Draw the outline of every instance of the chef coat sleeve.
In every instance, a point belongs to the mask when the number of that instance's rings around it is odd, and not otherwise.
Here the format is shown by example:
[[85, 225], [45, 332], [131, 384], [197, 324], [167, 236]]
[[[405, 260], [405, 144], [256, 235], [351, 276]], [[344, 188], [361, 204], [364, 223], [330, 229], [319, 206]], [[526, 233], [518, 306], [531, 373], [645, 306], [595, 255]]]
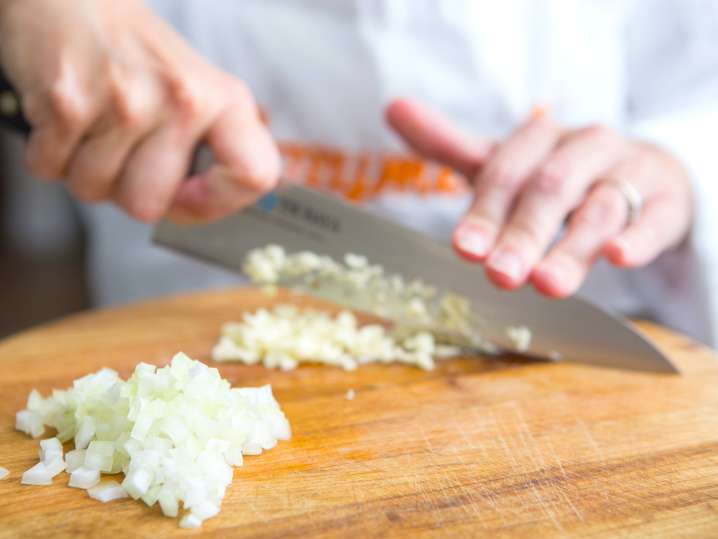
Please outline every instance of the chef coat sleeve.
[[718, 43], [718, 3], [713, 0], [644, 0], [635, 4], [624, 29], [628, 130], [632, 136], [654, 142], [672, 153], [681, 160], [690, 173], [694, 188], [694, 219], [689, 237], [682, 245], [666, 253], [644, 270], [634, 273], [633, 280], [651, 314], [660, 321], [715, 346], [718, 336]]

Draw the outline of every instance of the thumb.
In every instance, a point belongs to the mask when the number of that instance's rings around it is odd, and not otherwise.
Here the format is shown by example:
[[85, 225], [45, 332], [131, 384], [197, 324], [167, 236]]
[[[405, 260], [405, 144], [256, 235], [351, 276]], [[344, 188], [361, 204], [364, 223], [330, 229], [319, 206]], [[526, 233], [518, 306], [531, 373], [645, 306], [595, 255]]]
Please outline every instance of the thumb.
[[386, 108], [385, 115], [388, 123], [399, 136], [415, 151], [422, 156], [438, 161], [455, 169], [470, 180], [474, 178], [493, 148], [493, 142], [488, 139], [477, 138], [463, 132], [442, 115], [409, 98], [399, 98], [392, 101]]
[[170, 218], [180, 222], [208, 221], [215, 220], [249, 205], [265, 193], [276, 187], [280, 175], [281, 163], [277, 148], [269, 132], [257, 117], [249, 117], [241, 107], [233, 107], [226, 111], [210, 129], [205, 140], [212, 151], [214, 163], [210, 168], [190, 178], [180, 186], [171, 209]]

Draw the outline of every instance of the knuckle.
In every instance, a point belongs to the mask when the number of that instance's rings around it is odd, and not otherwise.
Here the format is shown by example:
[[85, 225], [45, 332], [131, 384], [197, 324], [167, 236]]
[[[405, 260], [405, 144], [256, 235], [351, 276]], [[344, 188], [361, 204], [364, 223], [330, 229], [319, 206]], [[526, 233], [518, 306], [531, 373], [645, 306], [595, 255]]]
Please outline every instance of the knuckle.
[[223, 106], [237, 114], [248, 123], [263, 125], [258, 105], [257, 106], [252, 93], [246, 84], [239, 80], [233, 79], [229, 80], [225, 80], [222, 86], [223, 90], [223, 95], [221, 99]]
[[488, 169], [484, 180], [491, 186], [495, 188], [507, 191], [516, 191], [521, 185], [523, 178], [511, 167], [502, 163], [498, 163]]
[[565, 163], [555, 159], [551, 159], [540, 167], [537, 173], [536, 178], [532, 187], [540, 194], [556, 198], [560, 198], [564, 196], [566, 180], [570, 174], [569, 168]]
[[187, 77], [177, 77], [172, 79], [169, 85], [169, 98], [174, 108], [181, 117], [185, 119], [191, 119], [201, 118], [207, 115], [210, 109], [209, 103], [210, 97], [207, 93], [202, 91], [199, 84], [196, 84]]
[[625, 203], [620, 194], [613, 189], [602, 190], [591, 196], [585, 205], [575, 214], [574, 218], [576, 224], [583, 227], [599, 229], [606, 229], [614, 226], [622, 221], [625, 215]]
[[607, 145], [615, 145], [620, 139], [619, 135], [614, 130], [603, 124], [592, 124], [578, 131], [582, 137], [591, 139], [596, 143]]
[[143, 88], [140, 88], [138, 83], [132, 80], [120, 81], [113, 77], [111, 84], [111, 91], [112, 100], [120, 122], [125, 128], [142, 128], [147, 122], [152, 113], [151, 109], [148, 105], [148, 99]]
[[231, 80], [228, 84], [228, 90], [235, 101], [245, 104], [254, 108], [254, 98], [248, 86], [240, 80]]
[[67, 84], [65, 79], [56, 79], [47, 90], [46, 98], [48, 102], [49, 108], [52, 112], [53, 116], [63, 123], [65, 127], [75, 131], [81, 129], [89, 122], [89, 108], [86, 97], [82, 95], [79, 91], [74, 90]]
[[511, 239], [511, 242], [529, 248], [535, 248], [543, 244], [544, 240], [544, 234], [542, 234], [538, 223], [524, 220], [520, 220], [512, 223], [509, 235]]
[[595, 138], [603, 138], [609, 135], [610, 131], [611, 130], [602, 124], [590, 124], [579, 131], [583, 136]]

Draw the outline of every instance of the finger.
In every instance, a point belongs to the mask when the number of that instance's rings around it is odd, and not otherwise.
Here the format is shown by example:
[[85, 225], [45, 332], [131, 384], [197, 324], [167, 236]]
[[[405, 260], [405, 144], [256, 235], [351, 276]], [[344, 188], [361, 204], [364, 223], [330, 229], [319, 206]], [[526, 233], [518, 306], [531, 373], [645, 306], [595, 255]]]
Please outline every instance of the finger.
[[686, 171], [674, 161], [664, 159], [659, 152], [657, 160], [654, 147], [643, 144], [638, 146], [636, 158], [628, 160], [611, 171], [611, 177], [616, 181], [629, 181], [642, 197], [645, 202], [637, 220], [625, 229], [620, 235], [608, 242], [604, 249], [604, 254], [611, 263], [619, 267], [639, 267], [651, 262], [662, 252], [680, 243], [690, 226], [692, 201], [688, 190], [682, 192], [675, 187], [682, 181], [686, 181]]
[[164, 125], [153, 132], [144, 139], [132, 150], [126, 162], [113, 196], [116, 203], [125, 209], [128, 214], [138, 220], [149, 223], [156, 222], [166, 214], [179, 187], [189, 168], [195, 139], [173, 125]]
[[386, 110], [386, 119], [390, 125], [418, 154], [445, 164], [455, 169], [471, 180], [474, 177], [491, 151], [493, 144], [490, 140], [473, 137], [461, 131], [443, 116], [413, 100], [402, 98], [391, 102]]
[[209, 130], [206, 140], [212, 151], [216, 164], [207, 171], [190, 179], [180, 187], [172, 207], [172, 217], [179, 220], [215, 220], [254, 202], [257, 198], [275, 187], [279, 179], [280, 163], [278, 151], [268, 131], [259, 119], [254, 108], [248, 109], [244, 103], [235, 103], [221, 115]]
[[24, 111], [33, 128], [26, 147], [26, 163], [29, 170], [38, 177], [46, 179], [59, 179], [63, 177], [69, 160], [73, 153], [78, 142], [93, 123], [97, 112], [79, 79], [71, 70], [65, 70], [53, 85], [46, 92], [31, 94], [23, 102]]
[[108, 199], [113, 193], [113, 183], [122, 171], [122, 167], [132, 148], [134, 140], [128, 139], [121, 133], [117, 131], [111, 131], [94, 137], [80, 144], [68, 166], [67, 188], [80, 200], [86, 202], [94, 202]]
[[675, 245], [683, 238], [680, 232], [684, 227], [677, 225], [678, 221], [685, 219], [686, 210], [682, 209], [682, 205], [675, 197], [668, 195], [655, 195], [647, 200], [637, 221], [630, 226], [616, 238], [608, 242], [604, 249], [604, 254], [611, 263], [620, 267], [632, 268], [644, 266], [654, 260], [665, 250]]
[[577, 132], [566, 138], [546, 160], [533, 177], [520, 197], [510, 219], [502, 231], [495, 248], [487, 259], [486, 268], [489, 278], [500, 287], [511, 289], [522, 285], [551, 242], [559, 231], [568, 213], [578, 205], [590, 185], [602, 176], [624, 156], [626, 145], [618, 136], [603, 128], [588, 128]]
[[628, 208], [625, 198], [615, 186], [607, 182], [602, 182], [596, 186], [570, 218], [565, 234], [544, 259], [536, 266], [531, 275], [531, 281], [538, 291], [548, 296], [558, 298], [566, 297], [575, 293], [581, 285], [595, 260], [599, 257], [606, 242], [618, 235], [624, 227], [628, 214]]
[[97, 201], [109, 198], [113, 193], [113, 184], [120, 176], [124, 164], [134, 146], [158, 125], [159, 119], [156, 112], [159, 108], [159, 92], [148, 84], [118, 74], [114, 74], [111, 89], [112, 101], [103, 117], [99, 118], [87, 137], [79, 145], [67, 167], [67, 186], [76, 197], [84, 201]]
[[475, 187], [475, 200], [472, 206], [455, 231], [453, 239], [455, 250], [466, 259], [473, 261], [482, 261], [492, 248], [500, 230], [507, 218], [517, 192], [554, 147], [559, 137], [559, 129], [550, 118], [543, 114], [533, 116], [513, 133], [506, 141], [497, 147], [477, 179]]

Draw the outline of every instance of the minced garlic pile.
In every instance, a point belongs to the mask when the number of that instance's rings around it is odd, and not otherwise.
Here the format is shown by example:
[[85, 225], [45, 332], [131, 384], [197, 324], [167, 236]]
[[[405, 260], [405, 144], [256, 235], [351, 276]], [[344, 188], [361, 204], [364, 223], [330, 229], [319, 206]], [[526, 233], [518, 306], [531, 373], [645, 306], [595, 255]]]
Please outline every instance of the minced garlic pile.
[[468, 299], [454, 294], [439, 294], [435, 287], [426, 284], [419, 280], [406, 281], [400, 275], [387, 275], [381, 266], [370, 264], [366, 257], [354, 254], [345, 255], [343, 263], [326, 256], [321, 256], [307, 251], [289, 254], [280, 246], [271, 245], [249, 252], [242, 268], [254, 283], [270, 288], [278, 285], [319, 295], [350, 304], [352, 308], [391, 320], [401, 328], [413, 333], [423, 329], [449, 336], [452, 343], [479, 348], [482, 342], [476, 332], [476, 314], [472, 312]]
[[354, 315], [345, 310], [336, 316], [314, 310], [302, 310], [286, 305], [245, 314], [240, 322], [227, 323], [222, 329], [221, 337], [213, 351], [213, 359], [220, 361], [239, 361], [249, 364], [261, 363], [270, 368], [293, 369], [299, 362], [315, 362], [337, 366], [350, 370], [366, 362], [400, 362], [429, 370], [434, 368], [434, 358], [456, 355], [466, 348], [478, 349], [490, 353], [496, 350], [476, 334], [475, 316], [465, 298], [450, 294], [439, 295], [436, 289], [417, 280], [407, 282], [400, 276], [386, 274], [381, 266], [370, 264], [365, 257], [348, 253], [342, 263], [328, 257], [309, 252], [287, 254], [282, 247], [271, 245], [249, 252], [243, 268], [253, 282], [272, 292], [277, 285], [311, 293], [350, 304], [353, 308], [388, 319], [394, 324], [391, 332], [376, 324], [360, 327]]
[[432, 333], [423, 331], [401, 338], [390, 335], [382, 325], [373, 324], [360, 327], [354, 315], [346, 310], [335, 316], [317, 310], [300, 310], [293, 306], [280, 305], [271, 310], [264, 309], [243, 315], [242, 322], [224, 324], [219, 342], [213, 349], [212, 356], [215, 361], [239, 361], [249, 364], [261, 363], [267, 368], [294, 369], [301, 361], [337, 366], [347, 370], [355, 370], [358, 365], [373, 362], [387, 363], [396, 362], [413, 365], [426, 370], [434, 369], [434, 357], [456, 356], [461, 351], [459, 347], [437, 344]]

